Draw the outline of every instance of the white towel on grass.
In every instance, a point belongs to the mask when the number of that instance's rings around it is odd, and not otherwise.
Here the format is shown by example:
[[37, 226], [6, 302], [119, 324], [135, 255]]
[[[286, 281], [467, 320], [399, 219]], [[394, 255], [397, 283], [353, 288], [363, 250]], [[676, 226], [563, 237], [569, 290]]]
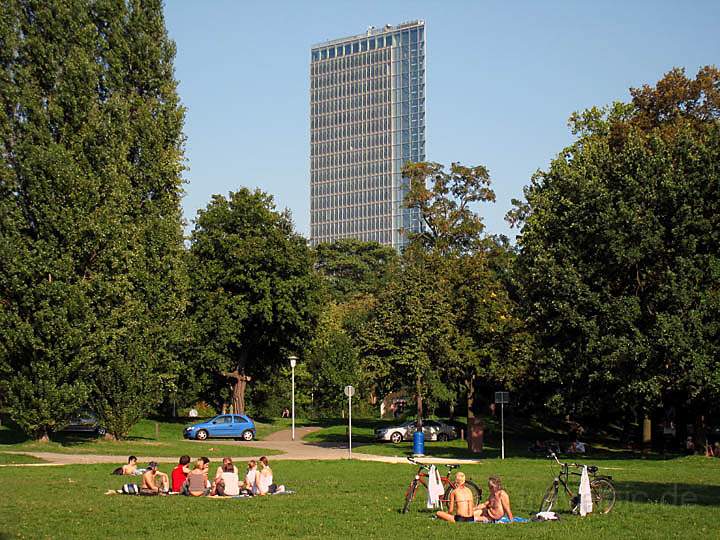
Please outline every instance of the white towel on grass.
[[435, 465], [431, 465], [428, 474], [428, 486], [427, 490], [428, 494], [427, 501], [427, 507], [429, 509], [438, 507], [440, 503], [440, 498], [443, 494], [443, 487], [441, 482], [439, 473]]
[[587, 466], [583, 466], [579, 488], [580, 502], [580, 515], [584, 517], [593, 510], [592, 496], [589, 479]]

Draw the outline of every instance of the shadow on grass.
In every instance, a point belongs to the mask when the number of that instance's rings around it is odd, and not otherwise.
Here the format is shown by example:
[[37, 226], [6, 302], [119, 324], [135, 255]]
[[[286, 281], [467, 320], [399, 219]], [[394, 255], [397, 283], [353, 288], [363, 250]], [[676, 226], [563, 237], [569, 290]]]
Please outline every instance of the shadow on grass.
[[[495, 419], [488, 419], [486, 423], [484, 451], [479, 454], [472, 453], [464, 443], [456, 440], [447, 443], [426, 441], [425, 452], [427, 456], [463, 459], [496, 459], [501, 457], [500, 430]], [[386, 428], [398, 425], [404, 422], [396, 420], [353, 419], [353, 443], [359, 452], [386, 455], [412, 455], [412, 443], [406, 442], [397, 445], [379, 442], [374, 439], [374, 430], [378, 428]], [[545, 451], [534, 452], [529, 449], [536, 440], [545, 440], [550, 438], [563, 439], [555, 433], [542, 430], [536, 426], [523, 425], [517, 421], [505, 427], [505, 457], [530, 459], [545, 461], [550, 459]], [[600, 446], [591, 444], [589, 454], [559, 454], [558, 458], [563, 462], [593, 464], [611, 460], [631, 460], [638, 459], [657, 461], [683, 458], [681, 454], [642, 453], [624, 449], [605, 448], [600, 442]], [[311, 434], [304, 439], [307, 443], [326, 447], [336, 445], [344, 448], [348, 439], [346, 419], [335, 418], [316, 422], [323, 429], [319, 432]], [[453, 423], [460, 428], [463, 424]]]
[[615, 482], [619, 500], [635, 503], [657, 503], [678, 506], [690, 505], [713, 506], [720, 506], [720, 485], [710, 485], [679, 483], [670, 483], [631, 481]]
[[[6, 428], [0, 430], [0, 445], [13, 445], [20, 444], [26, 442], [30, 440], [25, 434], [20, 431], [12, 429], [6, 427]], [[0, 536], [0, 540], [3, 538]]]
[[[50, 441], [64, 447], [72, 448], [103, 440], [102, 438], [92, 433], [67, 433], [60, 432], [51, 434]], [[0, 429], [0, 446], [10, 446], [34, 442], [30, 438], [21, 431], [16, 429], [11, 429], [6, 426], [5, 429]], [[122, 442], [134, 442], [154, 441], [155, 439], [150, 437], [136, 436], [130, 436], [125, 438]]]

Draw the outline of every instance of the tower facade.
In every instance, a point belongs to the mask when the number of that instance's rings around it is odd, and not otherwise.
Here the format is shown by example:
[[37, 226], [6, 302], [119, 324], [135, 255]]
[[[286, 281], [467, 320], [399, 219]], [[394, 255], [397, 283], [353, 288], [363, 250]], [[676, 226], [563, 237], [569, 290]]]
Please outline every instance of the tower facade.
[[401, 249], [407, 242], [408, 232], [421, 230], [418, 212], [403, 207], [404, 197], [409, 187], [400, 173], [405, 162], [425, 160], [425, 26], [423, 21], [414, 21], [394, 26], [388, 25], [381, 29], [370, 28], [366, 33], [325, 42], [312, 47], [310, 69], [311, 150], [310, 155], [311, 200], [310, 238], [313, 245], [345, 238], [375, 241]]

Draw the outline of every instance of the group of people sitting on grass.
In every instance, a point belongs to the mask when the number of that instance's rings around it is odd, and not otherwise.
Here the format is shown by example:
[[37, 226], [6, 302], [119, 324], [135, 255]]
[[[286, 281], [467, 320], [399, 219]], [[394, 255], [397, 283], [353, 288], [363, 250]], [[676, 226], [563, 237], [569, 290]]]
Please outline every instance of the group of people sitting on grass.
[[455, 478], [456, 486], [450, 495], [448, 512], [441, 511], [437, 512], [437, 518], [451, 522], [495, 522], [504, 518], [510, 521], [514, 520], [508, 494], [503, 488], [500, 478], [496, 476], [490, 477], [488, 482], [489, 492], [488, 500], [475, 506], [473, 493], [465, 484], [466, 479], [464, 472], [457, 472]]
[[138, 469], [136, 456], [129, 456], [127, 464], [115, 470], [113, 474], [142, 475], [141, 485], [125, 484], [121, 490], [109, 490], [107, 494], [123, 493], [127, 494], [156, 495], [175, 493], [190, 496], [262, 496], [286, 491], [283, 485], [275, 485], [268, 459], [264, 456], [256, 460], [250, 459], [243, 478], [230, 457], [223, 458], [222, 463], [217, 469], [214, 477], [210, 477], [210, 460], [206, 457], [199, 457], [191, 467], [191, 456], [183, 455], [169, 476], [158, 470], [158, 463], [152, 460], [145, 469]]

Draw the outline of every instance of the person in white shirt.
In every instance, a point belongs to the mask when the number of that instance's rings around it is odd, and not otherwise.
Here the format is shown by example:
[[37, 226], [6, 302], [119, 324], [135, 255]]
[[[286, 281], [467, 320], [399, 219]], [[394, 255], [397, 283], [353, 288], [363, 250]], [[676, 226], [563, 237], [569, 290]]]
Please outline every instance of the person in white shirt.
[[216, 473], [212, 495], [227, 496], [237, 496], [240, 492], [240, 487], [237, 468], [234, 465], [231, 458], [223, 458], [223, 463]]
[[257, 468], [257, 462], [252, 459], [248, 461], [248, 466], [244, 480], [241, 487], [245, 490], [250, 494], [255, 494], [256, 477], [258, 473]]
[[255, 487], [254, 494], [261, 495], [261, 496], [274, 493], [276, 489], [276, 486], [273, 482], [273, 473], [268, 461], [267, 457], [264, 456], [259, 459], [261, 466], [261, 470], [256, 475]]

